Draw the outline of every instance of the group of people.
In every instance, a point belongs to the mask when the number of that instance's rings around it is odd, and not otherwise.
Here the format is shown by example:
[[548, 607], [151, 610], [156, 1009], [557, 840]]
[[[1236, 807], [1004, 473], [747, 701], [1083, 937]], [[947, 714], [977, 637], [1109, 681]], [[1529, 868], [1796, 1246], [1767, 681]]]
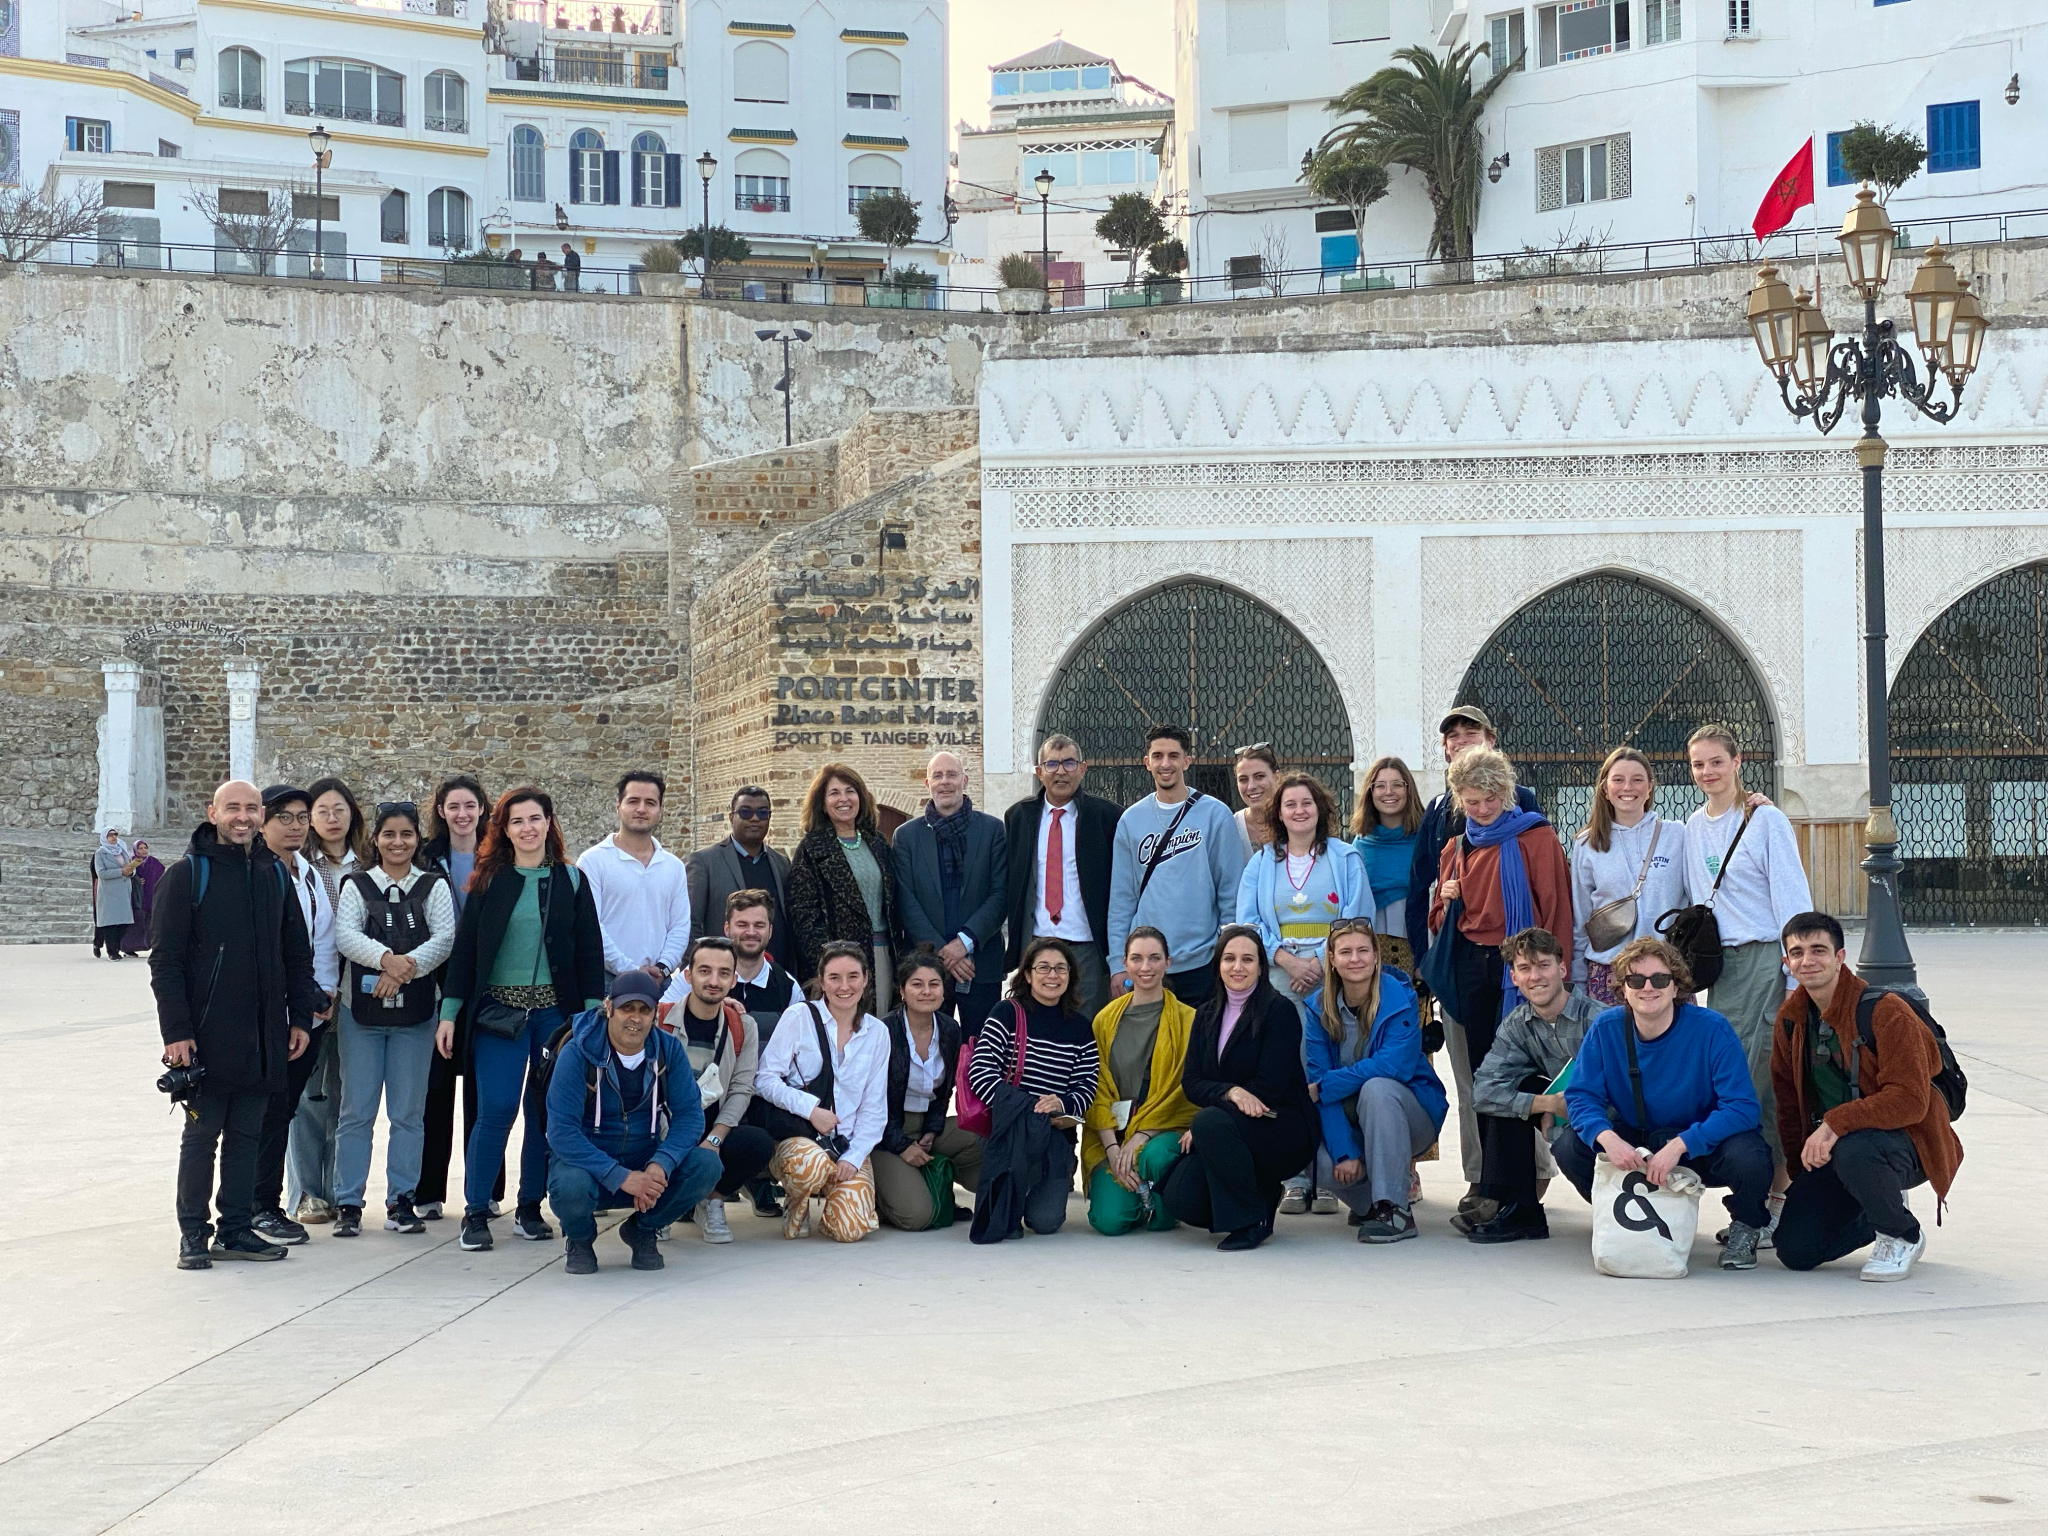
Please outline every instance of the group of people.
[[93, 851], [89, 861], [93, 922], [93, 955], [115, 961], [146, 952], [156, 886], [165, 866], [152, 853], [146, 840], [138, 839], [131, 846], [117, 829], [109, 828]]
[[[1944, 1198], [1962, 1153], [1933, 1080], [1942, 1063], [1926, 1023], [1896, 996], [1862, 1007], [1836, 921], [1812, 908], [1790, 823], [1742, 784], [1739, 745], [1724, 728], [1703, 727], [1687, 750], [1703, 805], [1685, 822], [1658, 817], [1651, 762], [1624, 746], [1602, 764], [1586, 826], [1560, 838], [1473, 705], [1442, 719], [1448, 790], [1428, 803], [1399, 757], [1372, 763], [1346, 830], [1328, 788], [1261, 742], [1236, 753], [1239, 811], [1191, 786], [1189, 733], [1163, 725], [1144, 744], [1154, 792], [1126, 809], [1086, 793], [1083, 749], [1063, 734], [1041, 744], [1035, 792], [996, 818], [971, 803], [964, 763], [942, 751], [926, 765], [924, 808], [885, 838], [876, 797], [851, 765], [825, 764], [807, 789], [791, 853], [769, 847], [774, 804], [753, 784], [731, 795], [727, 837], [680, 860], [658, 840], [666, 785], [651, 771], [619, 780], [616, 830], [570, 862], [551, 799], [529, 785], [490, 799], [473, 776], [447, 778], [427, 808], [385, 802], [366, 818], [345, 784], [225, 786], [158, 892], [152, 965], [167, 1060], [208, 1070], [188, 1109], [179, 1185], [180, 1266], [281, 1256], [315, 1224], [358, 1235], [379, 1108], [387, 1121], [385, 1229], [412, 1234], [444, 1215], [458, 1085], [465, 1111], [460, 1246], [491, 1248], [513, 1124], [525, 1122], [509, 1227], [522, 1240], [552, 1239], [542, 1196], [563, 1228], [570, 1273], [594, 1272], [597, 1214], [617, 1209], [634, 1268], [662, 1268], [659, 1240], [684, 1223], [711, 1244], [732, 1240], [727, 1203], [840, 1242], [967, 1222], [976, 1243], [1060, 1230], [1078, 1177], [1089, 1224], [1104, 1235], [1196, 1225], [1232, 1252], [1260, 1247], [1283, 1216], [1346, 1213], [1361, 1243], [1414, 1239], [1419, 1161], [1433, 1156], [1451, 1101], [1432, 1058], [1447, 1049], [1469, 1186], [1450, 1220], [1474, 1244], [1547, 1238], [1544, 1189], [1559, 1170], [1589, 1200], [1598, 1157], [1661, 1186], [1681, 1164], [1728, 1194], [1721, 1265], [1745, 1270], [1771, 1245], [1796, 1269], [1874, 1245], [1865, 1279], [1900, 1279], [1926, 1246], [1904, 1192], [1926, 1181]], [[1678, 948], [1689, 906], [1719, 919], [1712, 950]]]

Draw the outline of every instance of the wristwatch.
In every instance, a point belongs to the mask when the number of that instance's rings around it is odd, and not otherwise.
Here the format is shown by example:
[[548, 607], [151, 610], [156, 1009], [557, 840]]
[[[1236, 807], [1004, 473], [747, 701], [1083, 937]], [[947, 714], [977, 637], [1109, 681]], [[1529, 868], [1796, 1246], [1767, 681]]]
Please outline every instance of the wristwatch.
[[706, 1142], [711, 1146], [715, 1148], [722, 1147], [723, 1137], [715, 1134], [706, 1137]]

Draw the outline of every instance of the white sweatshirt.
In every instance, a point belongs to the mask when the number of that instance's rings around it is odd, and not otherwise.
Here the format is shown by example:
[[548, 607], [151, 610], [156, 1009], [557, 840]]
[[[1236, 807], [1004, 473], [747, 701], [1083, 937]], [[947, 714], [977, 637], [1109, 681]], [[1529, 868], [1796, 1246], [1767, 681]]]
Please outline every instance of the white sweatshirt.
[[[1793, 916], [1813, 909], [1810, 888], [1790, 821], [1774, 805], [1758, 808], [1735, 853], [1713, 904], [1724, 948], [1760, 941], [1778, 945], [1784, 924]], [[1707, 902], [1728, 848], [1742, 824], [1745, 807], [1740, 802], [1720, 817], [1710, 816], [1703, 805], [1687, 822], [1686, 886], [1690, 903]]]
[[[1664, 819], [1656, 836], [1656, 852], [1650, 857], [1651, 840], [1659, 819], [1647, 814], [1632, 828], [1612, 825], [1608, 852], [1596, 852], [1581, 833], [1569, 849], [1574, 919], [1573, 979], [1583, 981], [1588, 960], [1608, 964], [1625, 944], [1636, 937], [1655, 936], [1657, 920], [1665, 913], [1688, 904], [1686, 875], [1688, 831], [1685, 823]], [[1586, 919], [1597, 908], [1629, 896], [1649, 856], [1650, 866], [1637, 901], [1637, 926], [1621, 942], [1603, 950], [1594, 950], [1586, 934]]]

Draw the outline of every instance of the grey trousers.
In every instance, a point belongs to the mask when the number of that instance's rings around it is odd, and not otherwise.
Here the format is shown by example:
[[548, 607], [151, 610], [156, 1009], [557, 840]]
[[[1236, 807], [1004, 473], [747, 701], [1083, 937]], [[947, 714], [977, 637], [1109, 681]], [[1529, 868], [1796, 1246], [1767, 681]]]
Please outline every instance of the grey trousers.
[[1728, 1018], [1744, 1048], [1751, 1078], [1762, 1111], [1761, 1132], [1779, 1167], [1787, 1161], [1780, 1143], [1775, 1114], [1775, 1094], [1771, 1076], [1772, 1037], [1777, 1011], [1784, 1001], [1786, 990], [1781, 947], [1776, 944], [1762, 941], [1723, 948], [1723, 971], [1708, 995], [1707, 1006]]
[[302, 1198], [309, 1195], [333, 1206], [341, 1090], [338, 1042], [340, 1018], [349, 1016], [345, 999], [335, 1022], [320, 1032], [318, 1061], [307, 1080], [289, 1128], [287, 1148], [287, 1193], [284, 1208], [288, 1215], [295, 1212]]
[[[1464, 1027], [1445, 1015], [1444, 1019], [1445, 1039], [1456, 1090], [1461, 1160], [1467, 1184], [1476, 1185], [1483, 1181], [1483, 1152], [1473, 1094], [1473, 1066]], [[1547, 1139], [1532, 1128], [1531, 1133], [1536, 1142], [1536, 1176], [1540, 1182], [1555, 1178], [1559, 1170]]]
[[1338, 1184], [1334, 1175], [1334, 1162], [1326, 1145], [1318, 1148], [1316, 1160], [1317, 1182], [1355, 1212], [1363, 1213], [1379, 1202], [1407, 1208], [1411, 1160], [1437, 1139], [1438, 1128], [1408, 1087], [1390, 1078], [1373, 1078], [1362, 1086], [1355, 1101], [1364, 1168], [1363, 1177], [1349, 1185]]

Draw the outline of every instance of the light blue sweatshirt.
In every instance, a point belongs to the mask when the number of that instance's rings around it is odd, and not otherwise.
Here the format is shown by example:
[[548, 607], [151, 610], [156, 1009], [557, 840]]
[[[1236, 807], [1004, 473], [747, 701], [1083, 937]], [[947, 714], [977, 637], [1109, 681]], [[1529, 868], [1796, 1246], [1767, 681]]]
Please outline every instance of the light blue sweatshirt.
[[[1285, 864], [1284, 858], [1276, 858], [1271, 847], [1258, 849], [1244, 868], [1238, 888], [1235, 921], [1258, 927], [1270, 958], [1282, 943], [1282, 887], [1280, 873]], [[1320, 856], [1329, 881], [1314, 890], [1319, 922], [1324, 894], [1332, 890], [1339, 897], [1337, 918], [1373, 916], [1373, 896], [1363, 859], [1352, 845], [1333, 838]], [[1298, 952], [1320, 956], [1324, 946], [1321, 940], [1296, 945]]]
[[1197, 792], [1140, 899], [1144, 862], [1182, 807], [1161, 805], [1156, 796], [1148, 796], [1123, 812], [1115, 837], [1108, 914], [1108, 960], [1112, 972], [1120, 970], [1127, 937], [1134, 926], [1153, 926], [1167, 937], [1170, 971], [1181, 972], [1205, 966], [1212, 958], [1220, 927], [1233, 921], [1245, 862], [1237, 824], [1223, 801]]

